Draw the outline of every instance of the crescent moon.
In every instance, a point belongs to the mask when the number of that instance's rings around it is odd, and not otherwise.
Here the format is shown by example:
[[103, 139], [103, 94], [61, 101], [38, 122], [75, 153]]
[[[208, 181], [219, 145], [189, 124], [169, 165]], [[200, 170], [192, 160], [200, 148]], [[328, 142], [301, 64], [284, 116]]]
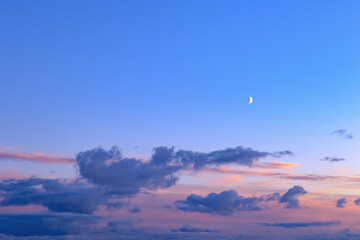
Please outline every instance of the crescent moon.
[[251, 104], [253, 101], [253, 99], [250, 95], [249, 99], [250, 98], [249, 104]]

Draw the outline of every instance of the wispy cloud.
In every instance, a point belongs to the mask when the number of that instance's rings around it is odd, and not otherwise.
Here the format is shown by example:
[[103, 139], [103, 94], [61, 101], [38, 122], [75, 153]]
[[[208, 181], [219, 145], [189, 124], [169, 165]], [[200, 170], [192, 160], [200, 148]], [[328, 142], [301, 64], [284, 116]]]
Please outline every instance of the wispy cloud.
[[175, 232], [187, 232], [198, 233], [205, 232], [209, 233], [218, 232], [220, 231], [216, 229], [212, 229], [202, 228], [196, 227], [190, 224], [186, 224], [178, 229], [173, 229], [170, 231]]
[[19, 160], [36, 162], [45, 163], [67, 164], [74, 164], [76, 163], [75, 158], [71, 158], [60, 156], [52, 156], [46, 155], [42, 153], [12, 153], [0, 152], [0, 160], [2, 159], [6, 159]]
[[331, 162], [335, 162], [344, 161], [347, 159], [336, 157], [325, 157], [322, 159], [320, 160]]
[[298, 165], [300, 164], [295, 163], [277, 162], [255, 162], [253, 166], [253, 167], [257, 168], [272, 169], [280, 169], [295, 170], [292, 168], [300, 166]]
[[295, 228], [314, 227], [331, 227], [337, 225], [338, 225], [342, 222], [338, 221], [325, 221], [323, 222], [295, 222], [277, 223], [259, 223], [259, 225], [263, 226], [274, 227], [291, 228]]
[[9, 179], [20, 179], [25, 177], [23, 173], [19, 170], [18, 169], [14, 169], [7, 172], [4, 172], [0, 173], [0, 180]]
[[334, 135], [341, 137], [345, 139], [353, 139], [353, 134], [349, 133], [348, 132], [346, 129], [337, 129], [339, 130], [335, 130], [335, 131], [331, 133]]
[[217, 177], [212, 180], [211, 179], [212, 184], [217, 184], [221, 183], [219, 184], [233, 183], [241, 181], [243, 178], [242, 176], [238, 175], [227, 175], [225, 176]]
[[245, 176], [245, 175], [250, 176], [256, 176], [273, 177], [283, 179], [297, 180], [304, 181], [334, 181], [355, 182], [360, 182], [360, 175], [358, 176], [353, 177], [328, 175], [314, 174], [302, 174], [279, 172], [268, 171], [258, 170], [252, 171], [254, 170], [245, 170], [229, 168], [214, 168], [208, 167], [203, 169], [203, 171], [207, 171], [212, 172], [228, 174], [237, 174]]

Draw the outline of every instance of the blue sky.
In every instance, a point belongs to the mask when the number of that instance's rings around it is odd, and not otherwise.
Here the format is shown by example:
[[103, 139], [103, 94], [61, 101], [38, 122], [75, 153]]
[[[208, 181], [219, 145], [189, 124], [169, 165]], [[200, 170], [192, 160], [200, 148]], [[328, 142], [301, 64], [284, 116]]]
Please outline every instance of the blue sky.
[[[2, 145], [19, 145], [30, 151], [43, 150], [73, 154], [82, 149], [100, 145], [109, 146], [116, 144], [128, 151], [134, 146], [142, 146], [151, 149], [158, 145], [172, 145], [203, 150], [212, 150], [220, 147], [241, 144], [253, 146], [260, 138], [264, 138], [261, 147], [273, 147], [274, 136], [300, 144], [296, 139], [305, 134], [324, 134], [338, 128], [347, 128], [358, 132], [359, 113], [356, 107], [359, 103], [359, 32], [356, 27], [360, 19], [356, 10], [359, 5], [357, 1], [340, 2], [336, 1], [293, 2], [277, 1], [230, 1], [220, 4], [216, 1], [201, 2], [125, 1], [118, 2], [78, 1], [74, 3], [38, 1], [2, 1], [1, 22], [1, 100], [4, 117], [1, 118]], [[249, 107], [247, 98], [252, 95], [255, 103]]]
[[[127, 155], [149, 158], [154, 147], [165, 146], [195, 151], [208, 152], [240, 145], [267, 152], [291, 150], [295, 156], [284, 156], [284, 161], [300, 164], [298, 173], [331, 174], [346, 168], [348, 176], [357, 174], [359, 150], [360, 116], [360, 30], [359, 1], [133, 1], [7, 1], [0, 1], [0, 151], [33, 153], [37, 152], [74, 157], [77, 153], [101, 146], [107, 149], [116, 144]], [[1, 161], [3, 169], [21, 169], [29, 175], [48, 175], [57, 168], [56, 177], [75, 177], [73, 166], [51, 166], [40, 163], [7, 160]], [[331, 133], [338, 129], [344, 129], [353, 134], [354, 139], [343, 139]], [[337, 157], [347, 159], [341, 163], [329, 163], [319, 160], [325, 157]], [[249, 106], [249, 96], [255, 101]], [[183, 182], [195, 180], [191, 177]]]

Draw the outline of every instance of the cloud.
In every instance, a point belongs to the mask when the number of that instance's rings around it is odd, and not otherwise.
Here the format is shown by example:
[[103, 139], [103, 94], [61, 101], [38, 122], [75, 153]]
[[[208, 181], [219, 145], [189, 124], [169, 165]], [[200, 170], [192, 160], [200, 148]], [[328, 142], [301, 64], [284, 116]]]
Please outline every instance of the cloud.
[[304, 188], [298, 185], [295, 185], [295, 186], [291, 188], [281, 197], [279, 202], [282, 203], [286, 203], [286, 208], [300, 208], [300, 203], [298, 199], [296, 198], [307, 193], [304, 189]]
[[219, 183], [223, 184], [227, 184], [233, 182], [237, 182], [243, 179], [243, 177], [239, 175], [226, 175], [228, 176], [223, 176], [214, 178], [211, 182], [211, 184], [219, 184]]
[[137, 213], [141, 212], [141, 209], [140, 208], [136, 206], [136, 207], [133, 208], [129, 210], [131, 213]]
[[[275, 157], [281, 157], [287, 155], [292, 155], [292, 152], [287, 150], [283, 151], [273, 152], [273, 153], [257, 151], [250, 148], [245, 148], [239, 145], [238, 147], [204, 153], [193, 151], [184, 150], [174, 151], [174, 147], [170, 148], [166, 147], [158, 147], [154, 148], [154, 153], [152, 157], [152, 162], [154, 165], [161, 166], [168, 163], [181, 163], [182, 166], [193, 165], [194, 169], [199, 169], [208, 164], [218, 164], [235, 163], [243, 165], [252, 166], [253, 162], [261, 158], [270, 156]], [[6, 159], [21, 160], [45, 163], [68, 164], [76, 164], [76, 159], [62, 156], [51, 156], [41, 153], [12, 153], [0, 152], [0, 158]], [[101, 148], [98, 148], [91, 150], [94, 154], [94, 150], [100, 151]]]
[[293, 154], [293, 152], [288, 150], [284, 151], [281, 151], [275, 152], [269, 155], [272, 155], [274, 157], [281, 157], [285, 155], [289, 155], [292, 156]]
[[[129, 204], [119, 200], [119, 198], [130, 197], [142, 191], [171, 187], [176, 184], [181, 170], [188, 169], [200, 170], [210, 165], [218, 165], [232, 163], [252, 167], [254, 162], [261, 158], [269, 156], [278, 157], [292, 154], [288, 151], [284, 151], [272, 153], [258, 151], [239, 146], [239, 147], [205, 153], [181, 150], [175, 152], [174, 148], [160, 147], [155, 148], [150, 161], [142, 161], [138, 159], [123, 157], [119, 150], [115, 147], [107, 151], [101, 148], [97, 148], [79, 153], [76, 157], [80, 178], [75, 180], [30, 178], [22, 179], [9, 179], [0, 181], [0, 206], [16, 206], [39, 205], [47, 208], [49, 212], [47, 215], [36, 214], [28, 215], [1, 215], [0, 233], [21, 236], [34, 236], [79, 234], [77, 232], [88, 232], [87, 227], [96, 222], [92, 215], [101, 205], [107, 209], [120, 208]], [[184, 211], [190, 211], [205, 212], [210, 214], [227, 215], [237, 211], [255, 211], [260, 210], [257, 197], [241, 197], [233, 190], [218, 193], [211, 193], [205, 197], [193, 194], [184, 201], [177, 201], [177, 207]], [[73, 164], [75, 162], [67, 158], [52, 158], [42, 154], [26, 155], [12, 154], [13, 159], [26, 159], [30, 161]], [[122, 223], [112, 222], [105, 227], [104, 231], [113, 232], [123, 231]], [[139, 212], [141, 208], [136, 207], [127, 210], [133, 213]], [[23, 224], [17, 231], [17, 225]]]
[[43, 236], [50, 235], [54, 236], [59, 235], [63, 235], [76, 234], [90, 230], [88, 225], [98, 223], [98, 217], [90, 216], [92, 217], [87, 216], [69, 215], [51, 215], [33, 214], [13, 215], [7, 214], [9, 215], [0, 215], [0, 233], [8, 235], [21, 236]]
[[107, 208], [108, 210], [115, 209], [119, 209], [125, 206], [128, 206], [129, 204], [129, 202], [119, 201], [115, 201], [117, 202], [108, 202], [107, 204]]
[[[156, 147], [150, 161], [146, 162], [133, 158], [124, 158], [115, 146], [108, 151], [101, 148], [97, 148], [84, 152], [79, 153], [76, 157], [81, 179], [73, 182], [56, 179], [49, 179], [31, 178], [16, 180], [12, 179], [1, 181], [0, 186], [3, 198], [0, 203], [1, 206], [25, 206], [30, 204], [41, 205], [48, 208], [49, 212], [68, 212], [86, 214], [92, 214], [101, 205], [105, 205], [109, 209], [122, 207], [124, 203], [111, 201], [112, 198], [130, 197], [142, 190], [154, 190], [160, 188], [166, 188], [174, 185], [178, 179], [179, 171], [190, 166], [196, 168], [210, 164], [235, 163], [249, 165], [260, 157], [292, 154], [288, 151], [272, 153], [261, 152], [239, 146], [239, 147], [205, 153], [180, 150], [175, 152], [174, 148]], [[237, 195], [235, 204], [236, 208], [246, 210], [258, 210], [259, 208], [255, 203], [257, 198], [245, 198]], [[225, 208], [213, 211], [223, 215], [229, 209]], [[224, 193], [213, 199], [226, 198], [231, 195]], [[49, 159], [40, 154], [37, 159]], [[67, 159], [58, 158], [68, 163]], [[23, 156], [33, 160], [33, 157]], [[209, 212], [212, 207], [209, 205]], [[209, 199], [212, 195], [204, 200]]]
[[181, 200], [175, 201], [176, 208], [185, 212], [196, 212], [212, 214], [219, 215], [229, 215], [237, 211], [258, 211], [262, 209], [257, 204], [261, 202], [277, 201], [280, 203], [286, 203], [286, 208], [290, 209], [293, 208], [300, 208], [300, 201], [296, 198], [307, 193], [302, 186], [295, 186], [291, 188], [283, 195], [276, 193], [264, 195], [258, 198], [256, 197], [245, 197], [238, 195], [237, 191], [231, 190], [225, 191], [218, 193], [211, 193], [204, 197], [194, 194], [189, 195], [186, 200]]
[[211, 233], [215, 232], [215, 233], [219, 232], [219, 230], [213, 229], [199, 228], [192, 225], [190, 224], [186, 224], [188, 225], [185, 225], [181, 227], [178, 230], [174, 229], [170, 231], [174, 232], [178, 232], [177, 231], [181, 232], [198, 233], [204, 232]]
[[322, 159], [323, 161], [334, 162], [344, 161], [347, 159], [335, 157], [326, 157]]
[[5, 159], [22, 160], [35, 162], [44, 163], [63, 164], [76, 164], [76, 162], [74, 158], [70, 158], [59, 156], [49, 156], [42, 153], [35, 153], [31, 154], [23, 153], [10, 153], [0, 152], [0, 159]]
[[180, 166], [172, 165], [168, 162], [161, 163], [152, 161], [148, 163], [132, 158], [124, 158], [115, 146], [111, 150], [107, 151], [101, 148], [97, 148], [84, 152], [79, 153], [76, 158], [79, 166], [80, 176], [95, 184], [106, 187], [109, 193], [130, 196], [138, 193], [141, 189], [154, 190], [160, 188], [166, 188], [175, 185], [175, 184], [179, 177], [175, 175], [182, 167]]
[[340, 198], [342, 199], [338, 199], [336, 203], [336, 207], [339, 208], [343, 208], [347, 202], [346, 199], [347, 198]]
[[218, 165], [232, 163], [249, 166], [252, 166], [254, 161], [268, 156], [279, 157], [285, 155], [291, 155], [291, 151], [283, 151], [272, 153], [256, 151], [250, 148], [245, 148], [240, 146], [238, 147], [205, 153], [181, 150], [175, 152], [174, 147], [159, 147], [155, 148], [150, 161], [146, 162], [133, 158], [127, 158], [123, 157], [118, 148], [114, 147], [108, 151], [101, 148], [97, 148], [84, 152], [79, 153], [76, 157], [81, 177], [93, 183], [107, 188], [110, 193], [129, 196], [137, 194], [140, 190], [155, 190], [159, 188], [167, 188], [176, 184], [179, 175], [179, 171], [189, 167], [198, 170], [208, 165]]
[[86, 214], [92, 214], [100, 204], [106, 204], [107, 200], [99, 189], [92, 187], [87, 184], [77, 183], [66, 183], [59, 180], [50, 179], [28, 178], [30, 179], [12, 180], [5, 180], [0, 183], [0, 192], [2, 192], [3, 199], [0, 203], [0, 206], [22, 206], [32, 204], [42, 205], [47, 208], [52, 212], [68, 212]]
[[295, 239], [298, 240], [356, 240], [360, 239], [360, 233], [355, 232], [348, 228], [346, 228], [339, 232], [328, 232], [316, 233], [308, 235], [301, 236]]
[[[106, 227], [102, 230], [104, 233], [108, 232], [112, 232], [119, 233], [128, 232], [133, 225], [133, 223], [132, 219], [128, 218], [124, 219], [119, 218], [114, 221], [111, 221], [107, 223]], [[105, 235], [106, 237], [106, 234]]]
[[5, 172], [0, 173], [0, 181], [6, 179], [21, 179], [25, 177], [25, 175], [21, 170], [17, 169], [12, 169]]
[[276, 162], [255, 162], [253, 166], [254, 167], [258, 168], [273, 169], [282, 169], [293, 170], [293, 167], [297, 167], [300, 165], [296, 163], [292, 163]]
[[325, 221], [323, 222], [296, 222], [278, 223], [261, 223], [258, 225], [265, 226], [277, 227], [290, 228], [295, 228], [314, 227], [323, 227], [323, 226], [327, 227], [331, 227], [337, 225], [338, 225], [342, 222], [338, 221], [333, 221], [327, 222], [329, 221]]
[[259, 202], [263, 202], [264, 200], [264, 202], [275, 201], [280, 201], [281, 197], [281, 194], [279, 193], [274, 193], [272, 194], [268, 194], [261, 196], [258, 200]]
[[238, 240], [279, 240], [279, 238], [277, 237], [267, 235], [265, 239], [264, 236], [256, 235], [240, 234], [233, 239]]
[[270, 156], [275, 157], [281, 157], [285, 155], [292, 155], [292, 151], [283, 151], [271, 153], [267, 152], [262, 152], [254, 150], [250, 148], [245, 148], [240, 146], [233, 148], [228, 148], [224, 150], [215, 151], [207, 153], [202, 153], [191, 151], [180, 150], [176, 152], [175, 157], [176, 160], [181, 162], [185, 165], [193, 165], [195, 169], [200, 169], [205, 166], [212, 165], [217, 165], [233, 163], [249, 166], [253, 165], [254, 161]]
[[335, 131], [331, 133], [334, 135], [341, 137], [345, 139], [352, 139], [353, 137], [353, 135], [349, 133], [348, 133], [346, 129], [337, 129], [339, 130], [335, 130]]
[[358, 176], [353, 177], [341, 176], [328, 175], [312, 174], [304, 174], [286, 173], [282, 172], [264, 171], [259, 171], [243, 170], [231, 168], [215, 168], [207, 167], [202, 170], [205, 171], [214, 172], [219, 173], [234, 174], [254, 176], [262, 176], [273, 177], [281, 179], [297, 180], [308, 181], [333, 181], [356, 182], [360, 182], [360, 177]]
[[218, 194], [216, 193], [211, 193], [204, 197], [194, 194], [189, 195], [186, 200], [180, 200], [175, 202], [176, 207], [180, 210], [187, 212], [196, 212], [213, 214], [218, 215], [229, 215], [237, 211], [257, 211], [262, 209], [257, 205], [257, 197], [247, 197], [239, 196], [237, 192], [233, 190], [225, 191]]

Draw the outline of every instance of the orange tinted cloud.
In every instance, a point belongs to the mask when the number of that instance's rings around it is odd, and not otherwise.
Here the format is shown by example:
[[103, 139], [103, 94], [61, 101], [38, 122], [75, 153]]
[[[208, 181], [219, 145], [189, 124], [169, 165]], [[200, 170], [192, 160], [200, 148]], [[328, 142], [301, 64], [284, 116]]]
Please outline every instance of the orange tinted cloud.
[[267, 176], [279, 178], [283, 179], [311, 181], [327, 181], [336, 180], [352, 182], [360, 182], [360, 176], [356, 176], [352, 177], [332, 175], [309, 174], [303, 174], [287, 173], [268, 171], [259, 170], [255, 171], [249, 170], [243, 170], [228, 168], [208, 168], [210, 167], [202, 169], [205, 171], [215, 172], [220, 173], [237, 174], [241, 175], [260, 176]]
[[5, 159], [22, 160], [35, 162], [46, 163], [66, 164], [73, 164], [76, 162], [74, 158], [69, 158], [61, 156], [49, 156], [42, 153], [34, 153], [30, 154], [26, 153], [10, 153], [0, 152], [0, 159]]
[[212, 180], [212, 182], [217, 183], [230, 183], [237, 182], [243, 179], [243, 177], [239, 175], [228, 175], [230, 176], [226, 176], [218, 177]]
[[300, 165], [296, 163], [292, 163], [276, 162], [254, 162], [253, 168], [254, 167], [258, 168], [273, 169], [282, 169], [293, 170], [293, 167], [297, 167]]

